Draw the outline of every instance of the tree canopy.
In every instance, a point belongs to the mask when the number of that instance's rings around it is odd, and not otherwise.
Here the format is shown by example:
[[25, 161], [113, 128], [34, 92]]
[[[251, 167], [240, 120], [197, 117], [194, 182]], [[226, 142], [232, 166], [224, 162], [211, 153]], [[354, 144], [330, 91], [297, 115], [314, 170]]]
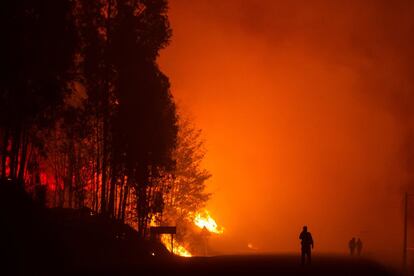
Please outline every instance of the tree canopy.
[[134, 226], [142, 237], [147, 236], [149, 227], [156, 217], [162, 217], [178, 223], [204, 205], [210, 196], [204, 192], [205, 182], [211, 175], [199, 166], [204, 155], [199, 132], [189, 122], [178, 117], [168, 78], [160, 69], [157, 63], [159, 52], [169, 44], [171, 33], [167, 13], [167, 0], [18, 0], [6, 0], [0, 13], [3, 41], [0, 46], [2, 60], [0, 82], [0, 184], [7, 182], [16, 183], [21, 188], [32, 194], [34, 199], [50, 207], [79, 208], [89, 208], [91, 212], [107, 218], [116, 219]]

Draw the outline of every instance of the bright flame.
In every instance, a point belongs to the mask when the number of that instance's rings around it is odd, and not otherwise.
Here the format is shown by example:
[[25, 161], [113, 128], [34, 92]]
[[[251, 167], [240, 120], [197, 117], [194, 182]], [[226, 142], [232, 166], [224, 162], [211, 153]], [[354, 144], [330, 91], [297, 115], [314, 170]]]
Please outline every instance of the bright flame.
[[215, 220], [211, 217], [210, 213], [206, 210], [202, 211], [204, 212], [198, 212], [195, 214], [194, 221], [195, 225], [202, 229], [203, 228], [205, 227], [208, 231], [212, 233], [221, 234], [225, 231], [223, 227], [218, 227], [218, 226]]
[[[184, 257], [192, 257], [192, 254], [181, 245], [174, 239], [173, 242], [174, 250], [173, 254]], [[171, 252], [171, 236], [169, 235], [160, 235], [160, 240], [163, 245]], [[157, 224], [154, 217], [151, 220], [150, 225], [152, 226], [156, 226]], [[154, 253], [153, 257], [155, 255]]]
[[[192, 257], [192, 254], [188, 251], [181, 245], [174, 240], [173, 243], [173, 250], [174, 248], [173, 254], [184, 257]], [[161, 241], [167, 249], [171, 252], [171, 241], [169, 235], [161, 235]]]

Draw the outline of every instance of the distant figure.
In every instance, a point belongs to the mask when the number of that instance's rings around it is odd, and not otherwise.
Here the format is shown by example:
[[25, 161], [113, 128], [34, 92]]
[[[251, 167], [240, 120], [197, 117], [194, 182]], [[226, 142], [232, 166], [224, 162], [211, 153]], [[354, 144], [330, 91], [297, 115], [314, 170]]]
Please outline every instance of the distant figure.
[[307, 256], [307, 263], [310, 264], [311, 262], [311, 249], [313, 249], [314, 245], [313, 239], [311, 233], [307, 231], [307, 226], [304, 226], [302, 231], [299, 236], [299, 238], [301, 241], [301, 262], [303, 266], [305, 263], [305, 259]]
[[363, 244], [360, 238], [359, 237], [356, 243], [356, 247], [358, 256], [362, 255], [361, 254], [362, 249], [363, 245]]
[[355, 251], [356, 246], [356, 242], [354, 236], [349, 242], [348, 244], [350, 252], [350, 255], [353, 256]]

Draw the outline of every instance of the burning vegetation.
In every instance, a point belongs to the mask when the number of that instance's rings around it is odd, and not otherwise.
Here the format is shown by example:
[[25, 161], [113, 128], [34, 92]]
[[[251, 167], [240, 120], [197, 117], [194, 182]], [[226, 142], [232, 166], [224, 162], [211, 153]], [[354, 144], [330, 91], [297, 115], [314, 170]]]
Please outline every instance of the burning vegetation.
[[206, 228], [209, 232], [217, 234], [221, 234], [225, 231], [223, 227], [219, 227], [216, 222], [211, 216], [209, 212], [210, 211], [205, 210], [202, 212], [197, 212], [195, 215], [194, 222], [197, 227], [202, 228], [200, 229]]
[[[171, 245], [171, 237], [168, 237], [168, 235], [161, 235], [161, 241], [168, 250], [174, 254], [179, 256], [186, 257], [192, 257], [192, 254], [187, 250], [180, 244], [177, 241], [173, 240]], [[171, 247], [171, 246], [173, 246], [173, 251]]]
[[[14, 12], [2, 18], [4, 25], [12, 25], [16, 22], [22, 22], [21, 27], [5, 35], [6, 43], [2, 44], [2, 52], [8, 53], [8, 59], [2, 64], [4, 73], [0, 85], [0, 181], [14, 183], [32, 195], [37, 202], [48, 207], [87, 209], [94, 214], [129, 225], [136, 229], [140, 238], [148, 238], [150, 225], [175, 225], [179, 228], [174, 246], [174, 253], [185, 256], [198, 253], [197, 237], [194, 230], [204, 220], [209, 231], [219, 233], [211, 218], [196, 213], [204, 208], [210, 196], [204, 189], [211, 174], [200, 166], [205, 154], [200, 131], [182, 114], [178, 114], [168, 79], [160, 70], [156, 60], [160, 50], [167, 46], [171, 35], [167, 14], [167, 2], [163, 0], [149, 1], [126, 1], [106, 0], [91, 2], [86, 0], [60, 1], [47, 0], [47, 4], [39, 6], [37, 2], [20, 2], [8, 1], [6, 9]], [[166, 237], [160, 239], [168, 247]]]
[[[171, 240], [172, 237], [170, 237], [167, 235], [161, 235], [160, 240], [169, 251], [177, 255], [185, 257], [190, 257], [194, 255], [208, 255], [208, 238], [210, 234], [214, 234], [219, 235], [224, 232], [224, 228], [218, 226], [216, 222], [211, 216], [208, 210], [204, 210], [190, 215], [187, 220], [191, 223], [192, 222], [193, 227], [187, 227], [185, 235], [191, 237], [186, 240], [177, 241], [176, 239]], [[173, 245], [173, 251], [171, 248]], [[186, 248], [192, 248], [190, 250]], [[193, 254], [190, 252], [194, 252]]]

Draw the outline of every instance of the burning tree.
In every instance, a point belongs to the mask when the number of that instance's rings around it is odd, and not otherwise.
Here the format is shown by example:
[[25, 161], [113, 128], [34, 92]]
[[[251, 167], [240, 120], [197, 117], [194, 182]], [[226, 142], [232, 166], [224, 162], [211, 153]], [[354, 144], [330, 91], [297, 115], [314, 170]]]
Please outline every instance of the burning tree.
[[[38, 199], [44, 201], [44, 192], [48, 190], [48, 205], [54, 207], [87, 208], [106, 217], [128, 223], [136, 227], [141, 237], [146, 237], [149, 223], [176, 224], [180, 229], [177, 239], [193, 245], [197, 244], [198, 232], [196, 220], [204, 220], [199, 215], [210, 195], [204, 191], [211, 174], [200, 166], [205, 154], [199, 130], [187, 119], [177, 117], [175, 103], [171, 93], [169, 80], [161, 71], [156, 63], [160, 50], [168, 45], [171, 33], [167, 15], [167, 0], [77, 0], [15, 1], [7, 0], [0, 17], [3, 26], [14, 26], [4, 31], [5, 42], [0, 45], [3, 57], [0, 85], [0, 182], [10, 181], [29, 191], [39, 192]], [[193, 246], [192, 251], [196, 253], [197, 247]]]
[[164, 199], [165, 205], [164, 211], [158, 218], [158, 223], [166, 225], [177, 225], [178, 231], [176, 239], [193, 253], [200, 253], [200, 247], [201, 240], [200, 231], [195, 227], [194, 220], [198, 211], [204, 208], [210, 196], [210, 194], [205, 191], [206, 187], [206, 181], [212, 176], [207, 170], [202, 168], [202, 163], [205, 153], [203, 142], [201, 138], [201, 130], [196, 128], [189, 118], [181, 115], [179, 118], [179, 128], [177, 138], [177, 146], [173, 153], [173, 157], [176, 164], [170, 181], [166, 182]]
[[[50, 201], [54, 206], [71, 207], [87, 206], [107, 217], [137, 221], [139, 233], [144, 236], [151, 213], [160, 211], [154, 209], [151, 202], [156, 181], [161, 171], [169, 171], [173, 168], [172, 151], [175, 146], [177, 129], [174, 99], [170, 92], [169, 79], [159, 70], [156, 60], [160, 50], [168, 44], [171, 32], [167, 16], [167, 1], [127, 0], [69, 1], [8, 1], [1, 17], [4, 26], [15, 26], [5, 33], [5, 42], [1, 45], [4, 58], [2, 74], [0, 81], [0, 144], [1, 178], [24, 185], [25, 179], [34, 179], [35, 185], [40, 185], [40, 175], [46, 174], [50, 194], [56, 199]], [[132, 209], [136, 215], [130, 217], [131, 211], [126, 208]]]

